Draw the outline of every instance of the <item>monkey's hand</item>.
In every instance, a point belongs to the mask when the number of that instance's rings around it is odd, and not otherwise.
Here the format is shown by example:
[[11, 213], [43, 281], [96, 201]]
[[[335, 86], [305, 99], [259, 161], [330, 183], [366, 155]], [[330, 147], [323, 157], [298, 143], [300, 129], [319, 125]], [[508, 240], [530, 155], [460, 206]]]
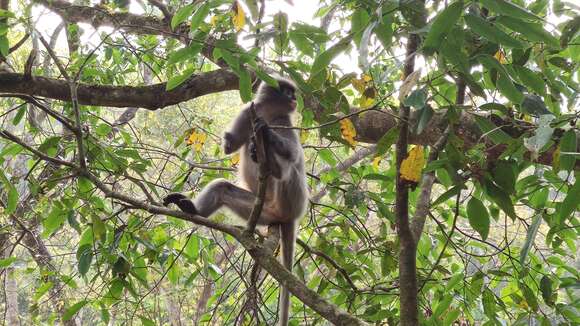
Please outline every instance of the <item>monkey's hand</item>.
[[226, 155], [231, 153], [234, 152], [234, 138], [233, 134], [229, 132], [225, 132], [224, 137], [224, 151]]
[[257, 152], [255, 140], [255, 137], [252, 136], [248, 146], [248, 150], [250, 155], [250, 158], [256, 163], [258, 163], [257, 156]]
[[185, 196], [183, 194], [177, 193], [172, 193], [163, 198], [163, 204], [164, 206], [168, 206], [170, 204], [175, 204], [184, 212], [191, 214], [197, 215], [198, 213], [194, 203]]
[[254, 133], [257, 134], [261, 132], [263, 132], [264, 138], [268, 138], [267, 137], [270, 132], [270, 129], [268, 125], [264, 119], [260, 117], [257, 117], [254, 121]]

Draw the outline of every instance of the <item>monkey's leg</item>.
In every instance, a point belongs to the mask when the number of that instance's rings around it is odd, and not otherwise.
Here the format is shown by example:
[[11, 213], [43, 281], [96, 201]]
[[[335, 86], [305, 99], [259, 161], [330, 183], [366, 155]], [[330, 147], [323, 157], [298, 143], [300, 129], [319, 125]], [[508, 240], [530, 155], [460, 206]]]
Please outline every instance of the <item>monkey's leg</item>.
[[[231, 210], [237, 215], [245, 220], [249, 218], [256, 196], [251, 192], [241, 188], [225, 180], [222, 179], [214, 181], [207, 185], [194, 201], [194, 205], [197, 210], [199, 215], [208, 217], [215, 213], [218, 209], [224, 206]], [[280, 220], [265, 206], [258, 221], [259, 224], [269, 224]]]

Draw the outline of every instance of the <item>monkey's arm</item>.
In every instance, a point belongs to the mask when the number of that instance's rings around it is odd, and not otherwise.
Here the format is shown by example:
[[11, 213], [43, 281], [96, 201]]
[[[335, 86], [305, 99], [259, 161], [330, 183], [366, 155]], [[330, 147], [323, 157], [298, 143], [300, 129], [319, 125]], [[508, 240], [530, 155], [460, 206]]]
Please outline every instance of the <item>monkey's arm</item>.
[[278, 131], [272, 130], [262, 118], [257, 118], [253, 127], [255, 131], [263, 130], [265, 146], [267, 146], [266, 153], [275, 153], [285, 160], [291, 163], [296, 161], [300, 154], [299, 149], [300, 145], [297, 136], [290, 130], [281, 130], [280, 133]]
[[238, 150], [241, 146], [249, 141], [251, 128], [250, 116], [249, 109], [245, 107], [240, 113], [235, 120], [231, 127], [231, 129], [224, 134], [224, 150], [225, 154], [230, 154]]

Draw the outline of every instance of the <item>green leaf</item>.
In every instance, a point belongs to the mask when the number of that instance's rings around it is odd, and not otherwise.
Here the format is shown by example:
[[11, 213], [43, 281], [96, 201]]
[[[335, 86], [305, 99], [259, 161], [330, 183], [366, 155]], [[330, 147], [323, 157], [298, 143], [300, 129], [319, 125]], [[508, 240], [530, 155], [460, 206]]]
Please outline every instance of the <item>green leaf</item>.
[[190, 31], [195, 32], [198, 28], [201, 23], [206, 18], [209, 13], [210, 7], [210, 1], [206, 1], [200, 8], [196, 10], [195, 14], [192, 17], [190, 23]]
[[360, 46], [363, 31], [367, 26], [369, 22], [370, 17], [367, 11], [363, 8], [359, 8], [352, 14], [351, 19], [351, 33], [354, 34], [353, 38], [357, 46]]
[[84, 245], [80, 246], [77, 251], [76, 255], [78, 263], [78, 267], [79, 273], [83, 276], [87, 273], [90, 267], [93, 258], [92, 247], [89, 243]]
[[326, 71], [327, 68], [335, 57], [349, 47], [349, 43], [344, 39], [338, 43], [327, 50], [318, 55], [314, 61], [311, 68], [310, 77], [310, 81], [316, 80], [318, 84], [322, 84], [319, 80], [322, 73]]
[[[469, 78], [462, 76], [466, 81], [472, 90], [475, 83], [469, 73], [469, 67], [470, 69], [469, 61], [464, 49], [465, 33], [462, 27], [456, 25], [448, 34], [437, 48], [438, 51], [444, 58], [464, 75], [469, 75]], [[480, 94], [477, 90], [473, 94]]]
[[421, 109], [419, 111], [419, 116], [415, 131], [415, 134], [420, 135], [430, 121], [434, 113], [434, 111], [431, 107], [430, 105], [426, 105]]
[[486, 240], [488, 236], [490, 227], [490, 221], [489, 214], [486, 208], [480, 200], [474, 197], [473, 196], [467, 205], [467, 213], [470, 225], [476, 231], [480, 234], [483, 240]]
[[516, 48], [524, 48], [525, 46], [521, 42], [499, 29], [489, 22], [477, 16], [470, 14], [464, 16], [465, 21], [472, 31], [482, 36], [493, 43], [502, 44], [507, 47]]
[[554, 301], [552, 297], [553, 293], [553, 290], [552, 281], [548, 276], [544, 275], [540, 281], [540, 289], [544, 302], [549, 305], [553, 305]]
[[493, 123], [484, 117], [478, 115], [474, 115], [475, 120], [482, 133], [483, 133], [492, 140], [495, 144], [503, 144], [501, 143], [507, 144], [514, 140], [506, 133], [500, 129]]
[[499, 207], [501, 209], [513, 220], [517, 219], [517, 216], [515, 212], [513, 204], [508, 193], [503, 190], [495, 185], [490, 179], [486, 179], [484, 184], [486, 193]]
[[391, 147], [396, 141], [399, 133], [399, 127], [395, 127], [390, 129], [381, 137], [377, 143], [377, 151], [376, 156], [383, 156]]
[[66, 214], [62, 209], [61, 205], [53, 205], [51, 210], [47, 217], [43, 219], [42, 224], [44, 229], [43, 234], [44, 237], [51, 235], [60, 228], [66, 219]]
[[[559, 144], [560, 152], [560, 170], [574, 171], [576, 162], [577, 149], [577, 145], [576, 141], [577, 139], [575, 131], [572, 128], [564, 133], [560, 141], [560, 146]], [[566, 154], [570, 152], [572, 154]]]
[[33, 297], [33, 301], [37, 301], [41, 298], [52, 288], [54, 284], [51, 282], [47, 282], [45, 283], [44, 283], [36, 289], [34, 294]]
[[501, 161], [497, 161], [492, 171], [492, 174], [494, 182], [509, 194], [515, 194], [515, 184], [517, 177], [517, 168], [514, 162], [502, 160]]
[[27, 107], [26, 105], [22, 105], [17, 111], [17, 112], [12, 121], [12, 125], [17, 126], [21, 121], [24, 116], [24, 114], [26, 111]]
[[538, 94], [543, 95], [545, 94], [545, 83], [543, 79], [539, 75], [539, 74], [525, 67], [520, 66], [516, 65], [513, 65], [514, 70], [515, 70], [518, 77], [523, 84]]
[[569, 216], [576, 210], [580, 204], [580, 178], [576, 178], [575, 184], [569, 188], [568, 192], [565, 199], [560, 206], [559, 213], [559, 222], [560, 224], [564, 223]]
[[525, 263], [525, 261], [531, 247], [534, 244], [537, 233], [542, 221], [541, 214], [536, 214], [533, 218], [532, 222], [527, 231], [526, 239], [520, 253], [520, 262], [523, 266]]
[[193, 43], [189, 46], [170, 53], [167, 62], [168, 65], [172, 65], [178, 63], [187, 59], [194, 58], [198, 55], [202, 48], [202, 45], [199, 43]]
[[436, 207], [442, 203], [455, 196], [461, 191], [462, 187], [461, 185], [458, 185], [451, 188], [439, 196], [431, 205], [431, 207]]
[[509, 1], [501, 0], [479, 0], [486, 8], [490, 9], [495, 12], [517, 18], [525, 19], [530, 20], [541, 20], [541, 17], [539, 17], [533, 13]]
[[156, 324], [151, 320], [143, 316], [139, 316], [140, 319], [142, 324], [145, 326], [155, 326]]
[[334, 167], [337, 163], [337, 162], [332, 151], [328, 149], [323, 149], [319, 151], [318, 150], [318, 154], [329, 166]]
[[194, 9], [194, 3], [179, 8], [172, 18], [171, 23], [171, 29], [175, 31], [175, 27], [187, 19], [192, 13]]
[[104, 241], [106, 240], [106, 227], [104, 223], [99, 216], [98, 216], [94, 214], [91, 217], [92, 223], [93, 235], [95, 240], [99, 240]]
[[460, 17], [463, 10], [463, 1], [458, 1], [451, 4], [434, 18], [430, 28], [423, 45], [424, 51], [428, 54], [432, 54], [440, 45], [443, 39], [452, 29]]
[[525, 36], [529, 41], [536, 42], [543, 42], [548, 45], [554, 48], [559, 48], [559, 43], [557, 39], [545, 30], [542, 24], [523, 21], [512, 17], [502, 16], [504, 17], [498, 17], [496, 21], [502, 25]]
[[9, 53], [9, 43], [8, 39], [6, 35], [0, 35], [0, 55], [4, 57], [7, 57]]
[[495, 319], [497, 309], [496, 308], [497, 303], [496, 302], [495, 297], [493, 293], [489, 288], [485, 288], [483, 292], [482, 298], [482, 302], [484, 310], [485, 315], [489, 318], [491, 319]]
[[387, 14], [382, 17], [382, 21], [378, 24], [374, 30], [374, 33], [382, 44], [383, 48], [387, 49], [391, 47], [393, 34], [394, 33], [392, 25], [393, 23], [393, 14]]
[[109, 124], [105, 123], [101, 123], [100, 125], [99, 123], [95, 130], [97, 135], [101, 136], [105, 136], [109, 134], [112, 130], [112, 128]]
[[85, 306], [88, 302], [87, 300], [83, 300], [79, 302], [78, 302], [66, 310], [62, 317], [63, 321], [67, 321], [72, 319], [72, 318], [81, 308]]
[[117, 277], [115, 277], [111, 282], [109, 288], [109, 293], [111, 297], [117, 300], [121, 298], [123, 292], [124, 286], [125, 283], [122, 280]]
[[511, 101], [517, 104], [521, 103], [523, 100], [523, 95], [515, 86], [511, 80], [510, 76], [506, 68], [495, 58], [489, 55], [480, 55], [476, 57], [480, 63], [486, 68], [490, 71], [497, 70], [498, 74], [498, 78], [496, 82], [496, 85], [502, 94], [508, 98]]
[[532, 94], [525, 94], [522, 102], [520, 106], [522, 112], [535, 116], [548, 115], [552, 114], [547, 108], [542, 98], [536, 95]]
[[166, 87], [166, 91], [169, 91], [175, 88], [180, 85], [186, 81], [193, 75], [195, 70], [194, 67], [190, 67], [186, 69], [185, 69], [183, 73], [179, 75], [175, 76], [174, 76], [167, 82]]
[[6, 208], [5, 213], [10, 214], [14, 213], [16, 211], [18, 202], [19, 196], [17, 189], [13, 186], [8, 187], [8, 195]]
[[0, 260], [0, 268], [6, 268], [10, 266], [15, 262], [17, 261], [17, 258], [12, 256], [7, 258], [1, 259]]
[[244, 103], [248, 102], [252, 100], [252, 86], [251, 77], [248, 71], [244, 69], [241, 69], [238, 75], [239, 75], [239, 83], [240, 91], [239, 89], [240, 96], [242, 100]]
[[537, 298], [533, 291], [531, 290], [527, 284], [523, 283], [519, 283], [519, 287], [523, 294], [525, 299], [529, 306], [533, 311], [537, 311], [539, 308]]
[[516, 104], [520, 104], [524, 99], [523, 95], [515, 86], [507, 74], [499, 73], [496, 85], [501, 93], [507, 98], [511, 101]]
[[406, 106], [411, 106], [417, 109], [420, 109], [424, 107], [426, 102], [427, 97], [427, 93], [426, 88], [422, 88], [414, 91], [409, 95], [403, 101]]

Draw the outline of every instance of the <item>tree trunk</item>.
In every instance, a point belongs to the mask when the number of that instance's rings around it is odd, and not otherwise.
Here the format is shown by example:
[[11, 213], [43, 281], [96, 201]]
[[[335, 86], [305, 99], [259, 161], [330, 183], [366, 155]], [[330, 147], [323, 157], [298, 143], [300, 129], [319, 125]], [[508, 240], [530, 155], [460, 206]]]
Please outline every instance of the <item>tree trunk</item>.
[[[20, 325], [18, 310], [18, 299], [17, 284], [14, 275], [14, 268], [8, 266], [4, 271], [4, 277], [5, 311], [6, 312], [5, 319], [6, 325]], [[0, 258], [9, 258], [12, 247], [9, 242], [9, 234], [0, 234], [0, 248], [3, 248], [3, 253], [0, 253]]]

